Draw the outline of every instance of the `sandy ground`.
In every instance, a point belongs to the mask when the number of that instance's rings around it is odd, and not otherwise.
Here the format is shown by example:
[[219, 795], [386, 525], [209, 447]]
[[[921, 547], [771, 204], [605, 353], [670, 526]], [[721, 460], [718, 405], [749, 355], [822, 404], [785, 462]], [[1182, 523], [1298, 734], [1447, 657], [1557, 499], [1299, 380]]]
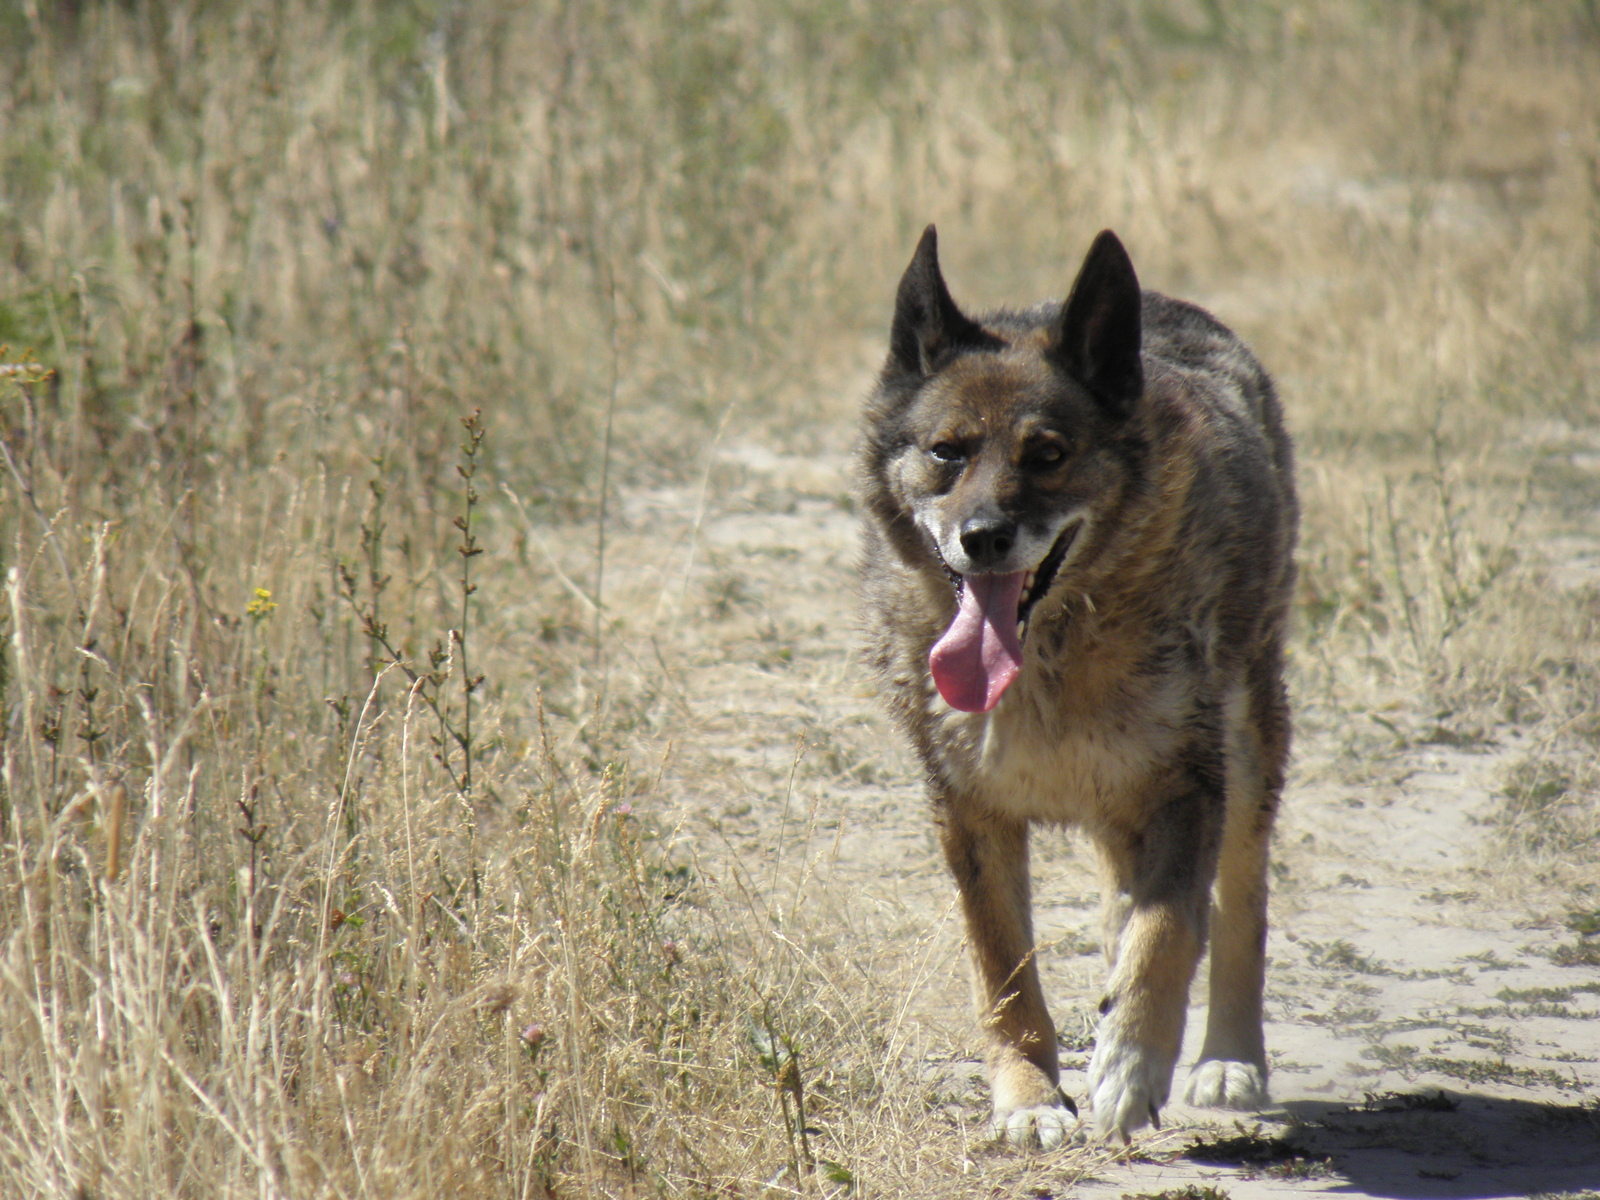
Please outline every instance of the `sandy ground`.
[[[1505, 758], [1518, 750], [1515, 729], [1465, 747], [1416, 737], [1408, 748], [1376, 752], [1358, 784], [1333, 758], [1340, 722], [1361, 718], [1299, 705], [1295, 770], [1277, 830], [1267, 1000], [1274, 1108], [1257, 1116], [1168, 1107], [1163, 1131], [1142, 1133], [1129, 1149], [1037, 1155], [996, 1194], [1118, 1196], [1212, 1187], [1239, 1198], [1281, 1193], [1400, 1197], [1485, 1197], [1600, 1189], [1600, 970], [1554, 965], [1549, 952], [1574, 937], [1494, 870], [1489, 814]], [[852, 583], [857, 527], [849, 506], [846, 457], [792, 458], [749, 445], [720, 446], [706, 488], [630, 494], [613, 545], [616, 596], [631, 596], [630, 654], [654, 653], [668, 672], [684, 722], [670, 771], [698, 789], [673, 817], [685, 842], [708, 860], [735, 852], [757, 882], [775, 878], [776, 905], [799, 903], [860, 932], [864, 945], [885, 947], [912, 990], [902, 1029], [907, 1055], [919, 1059], [929, 1103], [941, 1107], [979, 1178], [986, 1158], [1016, 1155], [983, 1136], [988, 1100], [968, 1006], [966, 968], [948, 880], [936, 855], [915, 766], [879, 713], [855, 657]], [[1095, 880], [1084, 845], [1067, 834], [1035, 834], [1036, 912], [1046, 990], [1062, 1036], [1066, 1091], [1081, 1099], [1101, 970]], [[1204, 1020], [1200, 985], [1190, 1014], [1190, 1054]], [[804, 891], [785, 896], [800, 865], [814, 872]], [[1424, 727], [1421, 714], [1392, 713], [1393, 721]], [[949, 1195], [971, 1194], [953, 1177]]]

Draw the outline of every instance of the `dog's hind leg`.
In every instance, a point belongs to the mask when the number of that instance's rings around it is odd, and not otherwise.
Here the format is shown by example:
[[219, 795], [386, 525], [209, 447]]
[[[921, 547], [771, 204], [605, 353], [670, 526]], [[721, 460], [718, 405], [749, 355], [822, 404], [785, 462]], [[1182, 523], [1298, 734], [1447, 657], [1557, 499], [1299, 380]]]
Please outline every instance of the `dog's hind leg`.
[[1227, 814], [1211, 913], [1211, 951], [1208, 1016], [1204, 1044], [1184, 1091], [1187, 1102], [1201, 1106], [1254, 1110], [1267, 1104], [1267, 1068], [1262, 1025], [1262, 1014], [1268, 893], [1268, 851], [1273, 820], [1284, 777], [1288, 746], [1288, 707], [1272, 654], [1248, 692], [1241, 688], [1228, 712]]
[[959, 891], [972, 956], [974, 1005], [985, 1030], [993, 1103], [993, 1127], [996, 1134], [1021, 1145], [1036, 1141], [1047, 1150], [1063, 1143], [1077, 1113], [1060, 1091], [1056, 1034], [1042, 994], [1033, 946], [1027, 822], [975, 811], [956, 800], [939, 804], [936, 815], [942, 846]]

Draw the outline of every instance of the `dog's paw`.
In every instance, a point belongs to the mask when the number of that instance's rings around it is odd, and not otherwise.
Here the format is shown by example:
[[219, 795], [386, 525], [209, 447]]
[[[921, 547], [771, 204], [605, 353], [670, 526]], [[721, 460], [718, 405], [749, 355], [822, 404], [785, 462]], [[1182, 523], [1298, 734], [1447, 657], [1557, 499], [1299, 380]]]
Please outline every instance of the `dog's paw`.
[[1116, 1030], [1103, 1027], [1089, 1071], [1089, 1094], [1095, 1129], [1100, 1137], [1108, 1139], [1116, 1134], [1125, 1143], [1131, 1140], [1132, 1133], [1148, 1124], [1160, 1128], [1159, 1113], [1169, 1097], [1173, 1065], [1172, 1056], [1151, 1050]]
[[1193, 1106], [1246, 1110], [1257, 1110], [1268, 1105], [1268, 1093], [1263, 1073], [1257, 1065], [1245, 1062], [1221, 1060], [1205, 1060], [1196, 1064], [1190, 1074], [1185, 1087], [1185, 1102]]
[[990, 1130], [997, 1139], [1002, 1139], [1018, 1147], [1037, 1147], [1047, 1151], [1056, 1149], [1069, 1140], [1072, 1128], [1077, 1122], [1077, 1115], [1071, 1108], [1058, 1104], [1047, 1104], [994, 1113]]

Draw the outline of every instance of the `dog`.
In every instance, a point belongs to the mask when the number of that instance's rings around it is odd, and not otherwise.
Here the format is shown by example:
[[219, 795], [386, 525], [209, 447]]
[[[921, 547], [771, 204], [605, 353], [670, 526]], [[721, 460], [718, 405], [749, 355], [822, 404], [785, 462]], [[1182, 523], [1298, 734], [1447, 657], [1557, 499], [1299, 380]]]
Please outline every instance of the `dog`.
[[[1201, 308], [1141, 288], [1126, 250], [1110, 230], [1095, 238], [1065, 301], [968, 317], [950, 298], [930, 224], [898, 286], [887, 360], [867, 405], [858, 466], [864, 526], [861, 584], [867, 657], [894, 721], [911, 739], [924, 767], [940, 843], [958, 889], [973, 966], [974, 1001], [986, 1038], [996, 1135], [1046, 1148], [1158, 1126], [1181, 1047], [1190, 982], [1210, 936], [1208, 1028], [1185, 1097], [1194, 1105], [1256, 1109], [1268, 1098], [1262, 1011], [1269, 838], [1289, 755], [1290, 715], [1283, 675], [1298, 519], [1290, 445], [1272, 380], [1242, 341]], [[1035, 963], [1028, 865], [1031, 824], [1075, 825], [1091, 836], [1101, 868], [1106, 979], [1083, 1122], [1059, 1086], [1057, 1040]]]

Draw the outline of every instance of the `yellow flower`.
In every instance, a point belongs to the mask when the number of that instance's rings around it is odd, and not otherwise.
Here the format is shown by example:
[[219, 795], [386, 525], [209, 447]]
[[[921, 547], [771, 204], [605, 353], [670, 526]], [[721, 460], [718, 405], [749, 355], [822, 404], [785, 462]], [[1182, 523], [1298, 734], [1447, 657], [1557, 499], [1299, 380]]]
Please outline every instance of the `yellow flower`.
[[254, 597], [247, 606], [245, 614], [258, 622], [268, 616], [279, 605], [271, 599], [271, 593], [268, 589], [257, 587], [254, 591]]

